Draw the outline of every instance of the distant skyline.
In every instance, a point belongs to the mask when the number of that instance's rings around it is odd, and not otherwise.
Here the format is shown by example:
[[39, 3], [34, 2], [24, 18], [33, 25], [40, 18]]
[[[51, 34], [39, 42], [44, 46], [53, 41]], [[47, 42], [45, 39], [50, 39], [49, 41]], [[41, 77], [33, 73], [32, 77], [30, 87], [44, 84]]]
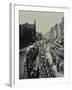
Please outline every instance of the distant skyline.
[[61, 20], [61, 19], [64, 15], [64, 13], [62, 12], [48, 12], [42, 11], [44, 12], [39, 11], [41, 12], [37, 11], [28, 11], [20, 10], [19, 13], [19, 24], [29, 23], [32, 24], [34, 23], [34, 20], [36, 20], [36, 31], [38, 32], [45, 33], [49, 31], [51, 27], [52, 27]]

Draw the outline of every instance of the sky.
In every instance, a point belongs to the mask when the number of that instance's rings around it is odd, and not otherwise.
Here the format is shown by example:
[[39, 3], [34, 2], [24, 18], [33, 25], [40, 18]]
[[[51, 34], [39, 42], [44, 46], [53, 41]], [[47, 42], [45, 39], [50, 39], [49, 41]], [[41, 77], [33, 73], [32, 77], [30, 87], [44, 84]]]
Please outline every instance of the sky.
[[50, 28], [54, 26], [55, 24], [59, 22], [64, 15], [64, 13], [62, 12], [53, 12], [39, 11], [28, 11], [20, 10], [19, 13], [19, 24], [29, 23], [32, 24], [34, 23], [34, 20], [36, 20], [36, 31], [39, 32], [44, 33], [49, 32]]

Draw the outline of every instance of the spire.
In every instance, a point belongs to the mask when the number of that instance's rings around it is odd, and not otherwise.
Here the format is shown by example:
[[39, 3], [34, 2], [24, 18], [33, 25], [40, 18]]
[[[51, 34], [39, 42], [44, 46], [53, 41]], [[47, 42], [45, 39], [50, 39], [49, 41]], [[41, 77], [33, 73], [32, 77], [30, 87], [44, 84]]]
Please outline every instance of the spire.
[[34, 20], [34, 29], [36, 32], [36, 20]]
[[34, 20], [34, 25], [36, 25], [36, 20]]

